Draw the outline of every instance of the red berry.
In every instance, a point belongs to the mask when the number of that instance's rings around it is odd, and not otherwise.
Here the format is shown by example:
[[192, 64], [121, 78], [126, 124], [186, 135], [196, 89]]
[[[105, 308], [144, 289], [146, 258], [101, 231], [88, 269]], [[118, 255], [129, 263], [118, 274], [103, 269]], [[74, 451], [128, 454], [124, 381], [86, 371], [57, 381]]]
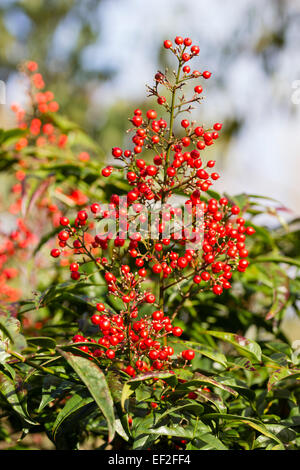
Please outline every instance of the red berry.
[[95, 325], [100, 325], [102, 321], [102, 317], [100, 315], [96, 314], [94, 314], [91, 318], [91, 322]]
[[234, 215], [236, 215], [240, 213], [240, 209], [239, 207], [235, 205], [236, 206], [232, 206], [231, 209], [231, 213]]
[[162, 270], [162, 269], [161, 265], [157, 263], [158, 264], [153, 265], [152, 270], [153, 272], [157, 274], [161, 272]]
[[200, 94], [201, 94], [203, 90], [202, 86], [199, 85], [194, 88], [195, 93]]
[[157, 115], [156, 111], [155, 111], [151, 109], [147, 111], [147, 118], [150, 120], [156, 119]]
[[141, 268], [138, 272], [139, 276], [144, 277], [146, 277], [147, 276], [147, 272], [145, 268]]
[[66, 217], [60, 217], [60, 223], [62, 226], [66, 226], [69, 225], [69, 219]]
[[71, 274], [71, 278], [74, 280], [78, 280], [80, 277], [80, 273], [76, 271], [73, 271]]
[[178, 45], [184, 44], [183, 43], [183, 38], [179, 36], [178, 35], [175, 39], [175, 43]]
[[96, 213], [100, 211], [100, 205], [96, 203], [93, 203], [91, 206], [91, 211], [94, 213]]
[[83, 211], [79, 211], [77, 215], [77, 218], [82, 222], [86, 221], [88, 217], [88, 215], [86, 211], [82, 210]]
[[67, 241], [69, 238], [69, 233], [67, 231], [63, 230], [64, 231], [59, 232], [58, 236], [59, 240], [63, 241]]
[[163, 312], [164, 311], [159, 311], [161, 310], [153, 312], [152, 317], [153, 319], [157, 321], [162, 319], [164, 315]]
[[191, 142], [189, 137], [183, 137], [181, 140], [182, 144], [184, 147], [188, 147], [189, 146]]
[[192, 350], [186, 350], [182, 352], [182, 356], [185, 360], [189, 360], [189, 361], [193, 359], [195, 356], [195, 352]]
[[127, 180], [130, 182], [134, 182], [136, 180], [137, 176], [134, 172], [131, 171], [127, 173]]
[[99, 312], [101, 312], [105, 310], [105, 305], [102, 303], [97, 303], [96, 307]]
[[77, 271], [78, 271], [79, 267], [79, 264], [74, 262], [75, 263], [71, 263], [70, 266], [70, 271], [74, 272]]
[[208, 79], [211, 77], [211, 72], [207, 71], [204, 71], [202, 74], [203, 78]]
[[208, 281], [210, 279], [210, 275], [207, 271], [203, 271], [201, 274], [201, 279], [205, 281]]
[[183, 269], [184, 268], [187, 266], [188, 262], [186, 258], [184, 257], [180, 257], [179, 259], [178, 257], [177, 264], [178, 266]]
[[107, 349], [105, 353], [108, 359], [113, 359], [115, 356], [115, 352], [113, 350], [109, 349]]
[[157, 100], [158, 104], [162, 105], [163, 104], [166, 102], [166, 98], [163, 96], [159, 96]]
[[249, 226], [250, 227], [246, 227], [246, 231], [247, 235], [253, 235], [255, 233], [255, 229], [254, 228]]
[[143, 120], [141, 116], [134, 116], [132, 119], [132, 123], [137, 127], [138, 127], [142, 124]]
[[183, 330], [179, 327], [174, 327], [172, 330], [173, 335], [178, 337], [182, 335], [181, 334], [183, 333]]
[[122, 156], [123, 151], [122, 150], [121, 148], [115, 147], [112, 150], [112, 155], [117, 158], [120, 158], [118, 157]]
[[191, 57], [188, 53], [183, 53], [182, 56], [182, 60], [185, 62], [189, 61]]
[[156, 175], [158, 171], [157, 167], [153, 165], [149, 165], [148, 167], [147, 165], [146, 171], [149, 176], [154, 176]]
[[85, 339], [84, 336], [80, 335], [76, 334], [78, 335], [75, 335], [72, 339], [73, 342], [84, 342]]
[[167, 50], [168, 49], [172, 47], [172, 42], [169, 40], [165, 40], [164, 42], [164, 46]]
[[136, 162], [136, 166], [137, 164], [138, 168], [143, 169], [145, 167], [146, 163], [143, 159], [137, 159]]
[[203, 136], [204, 132], [204, 129], [201, 127], [196, 127], [194, 131], [197, 136]]
[[102, 169], [102, 174], [104, 177], [108, 177], [110, 176], [112, 172], [111, 168], [107, 167]]
[[213, 288], [213, 290], [214, 294], [219, 295], [221, 295], [223, 291], [223, 290], [222, 286], [218, 285], [214, 285]]
[[129, 366], [126, 367], [125, 371], [128, 375], [133, 376], [135, 376], [136, 373], [134, 368], [133, 367], [129, 365]]
[[200, 50], [199, 46], [194, 45], [194, 46], [191, 47], [191, 51], [194, 55], [198, 55], [200, 51]]
[[184, 39], [184, 45], [187, 46], [191, 46], [192, 42], [192, 40], [191, 39], [187, 37], [187, 38]]
[[175, 168], [171, 167], [170, 166], [167, 170], [167, 175], [170, 177], [174, 177], [176, 175], [176, 171]]
[[51, 253], [51, 256], [55, 258], [59, 257], [61, 252], [60, 251], [59, 249], [52, 249], [50, 255]]
[[147, 293], [145, 297], [146, 302], [149, 303], [154, 303], [156, 299], [154, 295], [150, 293]]

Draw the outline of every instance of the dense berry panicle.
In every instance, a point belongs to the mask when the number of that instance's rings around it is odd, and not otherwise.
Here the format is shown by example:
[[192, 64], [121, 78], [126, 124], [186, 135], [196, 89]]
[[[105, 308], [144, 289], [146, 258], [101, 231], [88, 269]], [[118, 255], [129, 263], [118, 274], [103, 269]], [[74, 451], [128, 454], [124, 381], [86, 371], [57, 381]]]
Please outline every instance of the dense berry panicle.
[[[148, 87], [149, 95], [155, 97], [159, 110], [149, 108], [144, 116], [140, 109], [136, 109], [130, 119], [133, 145], [128, 149], [117, 147], [112, 148], [112, 155], [116, 160], [116, 166], [108, 166], [102, 169], [102, 176], [107, 177], [120, 170], [124, 171], [130, 188], [124, 198], [114, 193], [107, 208], [95, 201], [90, 207], [78, 212], [72, 227], [65, 219], [61, 219], [62, 230], [58, 235], [60, 249], [52, 250], [51, 255], [56, 258], [66, 247], [73, 250], [74, 258], [70, 267], [72, 279], [81, 280], [86, 276], [85, 264], [93, 262], [97, 271], [102, 274], [107, 286], [107, 293], [119, 301], [120, 308], [117, 314], [107, 307], [103, 299], [98, 299], [91, 320], [97, 329], [97, 348], [85, 349], [91, 356], [104, 361], [124, 361], [123, 370], [131, 377], [142, 371], [171, 369], [176, 361], [185, 365], [195, 357], [195, 351], [185, 350], [180, 355], [174, 355], [174, 349], [166, 343], [168, 337], [180, 337], [184, 332], [174, 321], [177, 311], [169, 318], [165, 297], [173, 286], [189, 281], [188, 297], [200, 291], [210, 291], [217, 296], [230, 287], [233, 270], [244, 272], [249, 263], [246, 259], [248, 255], [245, 243], [247, 236], [256, 232], [252, 227], [246, 226], [239, 207], [231, 204], [225, 197], [218, 199], [210, 197], [208, 191], [220, 175], [214, 169], [215, 161], [208, 158], [209, 148], [218, 138], [223, 125], [217, 122], [207, 128], [187, 118], [192, 103], [200, 102], [205, 80], [211, 78], [211, 72], [194, 70], [187, 63], [199, 54], [200, 50], [190, 39], [177, 36], [174, 41], [164, 40], [164, 47], [177, 57], [178, 67], [173, 77], [161, 72], [155, 74], [153, 87]], [[147, 228], [128, 232], [129, 220], [139, 225], [147, 222], [148, 212], [154, 213], [158, 204], [159, 208], [154, 226], [156, 235], [147, 236]], [[172, 205], [171, 197], [179, 191], [186, 196], [184, 210], [190, 217], [189, 222], [178, 227], [177, 221], [182, 219], [183, 208]], [[87, 230], [103, 220], [116, 222], [116, 231], [103, 231], [91, 236]], [[194, 94], [188, 99], [181, 90], [190, 80], [195, 81]], [[141, 157], [145, 149], [152, 154], [152, 163]], [[75, 343], [89, 340], [77, 334], [73, 339]], [[175, 132], [175, 123], [178, 117], [180, 124]], [[154, 287], [149, 291], [149, 283], [152, 279]], [[168, 115], [167, 120], [162, 116], [163, 111]], [[149, 305], [154, 307], [149, 314]]]

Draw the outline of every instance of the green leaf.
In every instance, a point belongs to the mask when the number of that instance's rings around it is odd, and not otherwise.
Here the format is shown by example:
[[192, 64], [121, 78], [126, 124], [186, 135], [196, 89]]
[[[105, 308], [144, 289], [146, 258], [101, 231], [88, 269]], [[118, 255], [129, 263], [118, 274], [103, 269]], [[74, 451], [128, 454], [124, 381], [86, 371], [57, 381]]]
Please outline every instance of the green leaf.
[[284, 451], [284, 447], [281, 441], [270, 431], [265, 427], [265, 425], [256, 420], [237, 415], [225, 414], [214, 413], [210, 413], [202, 416], [202, 419], [223, 419], [227, 421], [233, 421], [243, 423], [251, 427], [259, 432], [264, 435], [276, 441], [281, 447]]
[[288, 303], [290, 295], [289, 286], [289, 279], [286, 273], [283, 269], [277, 269], [273, 271], [272, 275], [273, 285], [273, 303], [266, 317], [266, 320], [269, 320], [275, 317], [284, 310]]
[[217, 437], [210, 433], [203, 433], [186, 445], [186, 450], [195, 450], [199, 449], [204, 450], [228, 450], [228, 449]]
[[66, 391], [70, 391], [75, 388], [73, 383], [66, 380], [62, 380], [56, 377], [51, 376], [47, 376], [43, 378], [42, 393], [42, 397], [39, 405], [38, 412], [39, 413], [50, 403], [57, 398], [61, 397]]
[[56, 345], [56, 341], [52, 338], [48, 337], [28, 337], [27, 340], [28, 343], [33, 345], [36, 346], [40, 347], [44, 349], [55, 349]]
[[278, 439], [284, 443], [288, 444], [295, 439], [297, 435], [295, 431], [292, 429], [286, 426], [279, 424], [267, 424], [266, 427], [267, 429], [277, 436]]
[[299, 267], [300, 267], [300, 262], [298, 259], [292, 258], [287, 257], [274, 254], [275, 255], [264, 256], [260, 256], [252, 259], [250, 263], [282, 263], [292, 265]]
[[217, 381], [213, 378], [212, 377], [208, 377], [198, 372], [196, 372], [193, 379], [189, 382], [187, 382], [183, 384], [178, 385], [177, 389], [180, 390], [180, 388], [185, 388], [187, 387], [192, 389], [198, 387], [203, 384], [208, 384], [221, 389], [231, 394], [235, 397], [237, 397], [238, 393], [230, 387], [221, 383]]
[[210, 427], [202, 422], [198, 418], [190, 420], [189, 424], [185, 425], [182, 424], [177, 421], [173, 422], [171, 419], [169, 425], [162, 425], [158, 427], [153, 427], [154, 419], [152, 412], [150, 415], [142, 419], [136, 429], [134, 437], [133, 449], [138, 450], [146, 449], [157, 439], [161, 436], [169, 436], [187, 439], [191, 440], [202, 435], [202, 434], [211, 432]]
[[66, 359], [68, 363], [74, 370], [88, 389], [107, 421], [109, 434], [109, 442], [113, 439], [115, 432], [115, 426], [114, 407], [112, 397], [103, 372], [98, 366], [84, 357], [74, 356], [61, 350], [58, 348], [61, 355]]
[[123, 425], [122, 424], [120, 419], [116, 419], [115, 422], [115, 427], [117, 434], [122, 437], [125, 441], [127, 441], [129, 440], [129, 436], [128, 435], [124, 429]]
[[201, 404], [191, 400], [192, 401], [186, 402], [178, 406], [170, 408], [159, 416], [155, 424], [155, 427], [162, 420], [166, 417], [174, 413], [187, 411], [191, 411], [192, 412], [198, 416], [203, 413], [204, 409], [203, 405], [201, 405]]
[[140, 383], [148, 380], [159, 379], [166, 380], [171, 379], [171, 381], [177, 381], [174, 372], [147, 372], [127, 381], [124, 385], [122, 390], [121, 399], [121, 406], [124, 412], [125, 410], [126, 400], [133, 394], [135, 389], [137, 388]]
[[[52, 428], [52, 435], [55, 442], [58, 442], [60, 434], [69, 433], [67, 427], [74, 426], [76, 427], [76, 422], [88, 413], [93, 409], [94, 401], [91, 396], [84, 397], [80, 394], [75, 394], [70, 398], [68, 399], [64, 407], [57, 416]], [[66, 427], [66, 421], [68, 422]]]
[[272, 372], [269, 378], [267, 387], [269, 392], [273, 387], [276, 384], [280, 381], [290, 377], [293, 377], [300, 376], [300, 370], [298, 369], [290, 369], [286, 367], [281, 367], [281, 368]]
[[146, 372], [146, 373], [139, 375], [135, 378], [129, 380], [128, 383], [134, 383], [143, 381], [151, 379], [164, 379], [173, 378], [175, 374], [172, 372]]
[[16, 318], [9, 316], [4, 315], [0, 317], [0, 362], [5, 362], [9, 355], [8, 349], [14, 351], [19, 352], [26, 348], [27, 343], [24, 336], [20, 332], [20, 322]]
[[216, 394], [211, 392], [203, 391], [201, 389], [197, 389], [197, 395], [201, 397], [203, 402], [209, 402], [213, 404], [217, 408], [220, 413], [225, 413], [227, 412], [227, 408], [222, 399], [219, 395]]
[[177, 437], [181, 437], [187, 439], [193, 439], [200, 436], [204, 433], [211, 432], [211, 430], [209, 426], [201, 421], [197, 418], [191, 419], [187, 425], [183, 425], [176, 421], [172, 421], [167, 425], [156, 427], [151, 429], [151, 434], [166, 435]]
[[24, 409], [20, 400], [16, 387], [15, 383], [3, 375], [0, 375], [0, 392], [11, 406], [15, 413], [24, 421], [32, 425], [38, 424], [35, 422], [31, 418]]
[[134, 392], [134, 390], [133, 390], [128, 382], [126, 382], [123, 387], [123, 388], [121, 396], [121, 406], [123, 410], [124, 411], [125, 411], [125, 407], [126, 401]]
[[220, 352], [208, 345], [205, 345], [191, 341], [175, 340], [172, 339], [171, 343], [179, 343], [185, 346], [186, 347], [191, 347], [195, 350], [200, 352], [200, 354], [201, 354], [220, 364], [226, 368], [228, 366], [226, 356]]
[[224, 384], [228, 385], [232, 389], [236, 391], [239, 395], [244, 397], [248, 399], [250, 402], [255, 400], [256, 395], [254, 391], [250, 389], [247, 385], [242, 382], [238, 381], [240, 383], [236, 383], [236, 379], [228, 377], [224, 376], [225, 377], [218, 377], [218, 382], [222, 382]]
[[247, 357], [251, 360], [255, 362], [261, 362], [261, 349], [259, 345], [254, 341], [244, 337], [236, 334], [218, 331], [203, 330], [201, 331], [206, 334], [222, 340], [233, 345], [238, 352], [242, 355]]
[[22, 129], [16, 128], [14, 129], [10, 129], [6, 131], [2, 131], [0, 135], [0, 145], [4, 145], [7, 146], [17, 141], [22, 137], [26, 135], [28, 131]]

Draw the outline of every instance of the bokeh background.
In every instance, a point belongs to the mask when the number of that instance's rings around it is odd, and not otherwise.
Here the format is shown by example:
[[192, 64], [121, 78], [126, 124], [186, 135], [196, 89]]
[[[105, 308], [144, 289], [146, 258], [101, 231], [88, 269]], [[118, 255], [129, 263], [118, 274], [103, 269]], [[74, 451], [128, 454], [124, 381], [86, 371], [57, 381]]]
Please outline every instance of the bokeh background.
[[0, 0], [0, 79], [6, 83], [7, 99], [5, 105], [0, 105], [0, 127], [8, 128], [15, 125], [9, 106], [16, 101], [23, 104], [26, 96], [24, 79], [18, 71], [19, 64], [25, 60], [37, 60], [49, 89], [55, 93], [61, 112], [77, 123], [98, 142], [103, 151], [99, 165], [103, 166], [103, 158], [109, 161], [111, 146], [123, 146], [129, 117], [137, 106], [145, 107], [146, 83], [151, 84], [153, 75], [168, 59], [162, 46], [163, 40], [178, 35], [191, 37], [201, 50], [197, 66], [199, 70], [210, 70], [213, 75], [205, 84], [205, 101], [194, 111], [193, 118], [207, 124], [218, 121], [224, 123], [222, 138], [210, 149], [212, 158], [216, 158], [222, 178], [215, 185], [219, 192], [258, 194], [276, 199], [275, 205], [284, 219], [300, 214], [299, 154], [300, 144], [300, 0], [154, 0], [150, 2], [139, 0]]

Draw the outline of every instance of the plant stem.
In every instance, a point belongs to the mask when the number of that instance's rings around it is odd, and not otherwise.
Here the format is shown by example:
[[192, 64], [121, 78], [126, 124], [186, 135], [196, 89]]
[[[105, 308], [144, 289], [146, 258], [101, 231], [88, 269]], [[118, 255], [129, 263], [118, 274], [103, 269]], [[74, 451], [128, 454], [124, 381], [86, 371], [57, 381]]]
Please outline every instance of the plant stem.
[[47, 374], [53, 375], [63, 379], [70, 380], [69, 376], [63, 373], [56, 372], [51, 369], [47, 368], [35, 363], [28, 359], [24, 356], [16, 352], [9, 349], [7, 351], [11, 356], [15, 357], [21, 361], [22, 362], [38, 370]]
[[[167, 169], [169, 165], [170, 154], [172, 141], [174, 121], [174, 117], [175, 103], [177, 87], [180, 78], [180, 74], [182, 66], [181, 61], [179, 61], [177, 73], [175, 83], [172, 90], [172, 94], [170, 112], [169, 136], [168, 137], [168, 145], [166, 153], [166, 158], [164, 168], [164, 188], [162, 194], [162, 206], [165, 202], [166, 196], [165, 186], [166, 188], [166, 182], [168, 177], [167, 173]], [[159, 303], [161, 310], [164, 311], [164, 290], [165, 292], [163, 272], [160, 279]]]

